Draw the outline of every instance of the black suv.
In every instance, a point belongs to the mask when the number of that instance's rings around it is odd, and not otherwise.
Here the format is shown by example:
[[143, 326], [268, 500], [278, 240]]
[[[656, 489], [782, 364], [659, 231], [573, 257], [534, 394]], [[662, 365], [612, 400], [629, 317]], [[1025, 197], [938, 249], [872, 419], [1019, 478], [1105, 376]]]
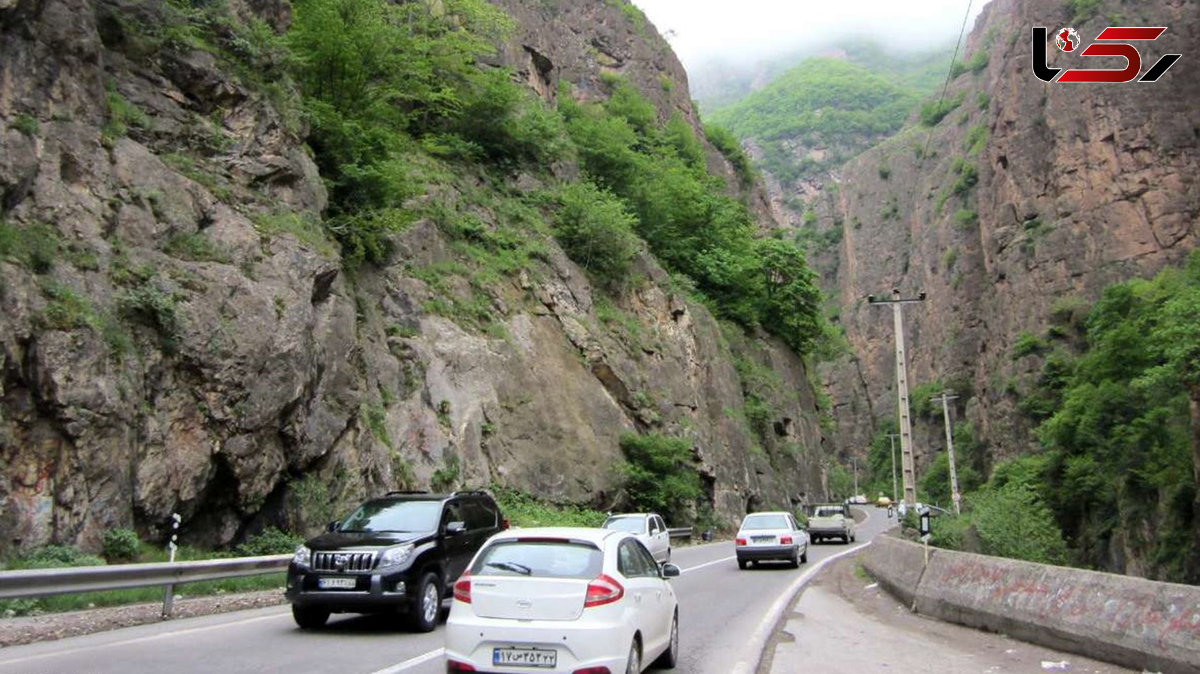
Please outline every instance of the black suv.
[[508, 527], [494, 499], [484, 491], [461, 491], [446, 495], [421, 492], [389, 492], [386, 496], [366, 501], [346, 519], [329, 524], [328, 531], [299, 546], [289, 567], [286, 591], [296, 623], [303, 628], [322, 627], [332, 612], [376, 613], [397, 612], [407, 615], [416, 631], [427, 632], [435, 629], [442, 601], [483, 543], [492, 535]]

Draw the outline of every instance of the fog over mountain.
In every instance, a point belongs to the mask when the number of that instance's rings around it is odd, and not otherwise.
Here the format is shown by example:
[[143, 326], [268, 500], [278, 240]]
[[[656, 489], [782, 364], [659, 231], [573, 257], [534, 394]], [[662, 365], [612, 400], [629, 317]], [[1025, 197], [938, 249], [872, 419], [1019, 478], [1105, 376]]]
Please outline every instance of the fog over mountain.
[[[719, 0], [633, 0], [668, 40], [690, 73], [715, 62], [730, 65], [748, 65], [811, 46], [819, 48], [843, 36], [869, 37], [908, 51], [938, 47], [956, 38], [968, 9], [968, 0], [860, 0], [852, 3], [805, 0], [746, 0], [736, 3]], [[987, 0], [972, 0], [969, 5], [968, 30]]]

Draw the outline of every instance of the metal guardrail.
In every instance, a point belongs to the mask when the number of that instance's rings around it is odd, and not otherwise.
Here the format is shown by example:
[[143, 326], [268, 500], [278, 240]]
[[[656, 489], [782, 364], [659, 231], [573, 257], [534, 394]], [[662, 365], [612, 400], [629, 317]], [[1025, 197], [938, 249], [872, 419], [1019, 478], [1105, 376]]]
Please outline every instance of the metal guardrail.
[[71, 593], [157, 586], [168, 586], [182, 583], [271, 573], [285, 571], [293, 554], [254, 557], [161, 563], [127, 564], [106, 566], [0, 571], [0, 599], [32, 597]]
[[682, 527], [680, 528], [668, 528], [669, 538], [691, 538], [693, 534], [693, 527]]

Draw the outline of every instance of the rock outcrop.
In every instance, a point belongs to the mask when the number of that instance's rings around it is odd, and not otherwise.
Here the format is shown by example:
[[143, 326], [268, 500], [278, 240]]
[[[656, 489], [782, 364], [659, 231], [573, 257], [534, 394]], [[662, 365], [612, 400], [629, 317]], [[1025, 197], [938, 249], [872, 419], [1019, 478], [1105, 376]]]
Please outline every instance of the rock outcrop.
[[[1108, 2], [1080, 22], [1063, 3], [995, 0], [985, 8], [967, 42], [964, 61], [985, 49], [988, 63], [977, 75], [968, 71], [952, 80], [946, 99], [959, 102], [934, 128], [917, 125], [845, 165], [838, 188], [824, 192], [827, 205], [822, 227], [842, 230], [838, 255], [815, 263], [841, 304], [840, 318], [856, 356], [824, 371], [839, 426], [838, 445], [864, 447], [876, 423], [896, 414], [891, 312], [867, 305], [867, 294], [928, 292], [928, 302], [905, 308], [910, 386], [938, 381], [959, 390], [958, 415], [974, 423], [976, 437], [989, 447], [988, 460], [1007, 458], [1037, 443], [1015, 406], [1041, 369], [1037, 356], [1014, 357], [1013, 347], [1022, 332], [1042, 336], [1054, 321], [1077, 320], [1108, 283], [1146, 276], [1179, 261], [1197, 244], [1200, 207], [1200, 81], [1177, 68], [1155, 84], [1095, 85], [1044, 84], [1030, 72], [1031, 27], [1073, 25], [1087, 41], [1110, 23]], [[1141, 45], [1145, 70], [1161, 53], [1189, 53], [1200, 35], [1200, 23], [1191, 3], [1160, 2], [1120, 9], [1122, 25], [1166, 25], [1170, 29], [1155, 43]], [[940, 414], [914, 428], [918, 466], [925, 465], [944, 445]], [[1080, 68], [1075, 56], [1060, 53], [1050, 41], [1051, 66]], [[1097, 58], [1099, 67], [1120, 66]]]
[[[172, 511], [182, 514], [185, 541], [224, 545], [270, 524], [308, 530], [365, 495], [391, 488], [505, 485], [557, 502], [609, 507], [619, 502], [618, 437], [626, 431], [651, 431], [689, 437], [714, 514], [732, 521], [749, 507], [822, 498], [822, 436], [806, 366], [778, 341], [724, 330], [702, 306], [686, 299], [652, 258], [638, 261], [643, 283], [602, 316], [586, 275], [551, 241], [535, 268], [486, 289], [499, 329], [475, 330], [426, 310], [440, 292], [411, 271], [457, 255], [432, 222], [420, 221], [398, 236], [392, 263], [348, 276], [318, 222], [327, 199], [318, 171], [304, 148], [302, 123], [278, 101], [296, 97], [284, 79], [252, 82], [255, 72], [156, 29], [166, 5], [128, 0], [18, 0], [0, 5], [0, 442], [0, 554], [52, 542], [97, 547], [105, 529], [134, 526], [146, 539], [161, 537]], [[677, 112], [696, 126], [682, 68], [650, 24], [630, 7], [601, 0], [563, 4], [503, 1], [519, 23], [516, 37], [499, 55], [536, 93], [552, 101], [560, 80], [591, 96], [601, 72], [619, 72], [655, 102], [663, 119]], [[774, 369], [772, 434], [756, 440], [740, 414], [745, 402], [737, 361]], [[259, 16], [275, 31], [287, 30], [288, 3], [253, 0], [230, 4], [237, 17]], [[712, 167], [733, 176], [720, 154], [708, 147]], [[766, 212], [761, 189], [746, 197]], [[430, 198], [455, 200], [451, 188]]]

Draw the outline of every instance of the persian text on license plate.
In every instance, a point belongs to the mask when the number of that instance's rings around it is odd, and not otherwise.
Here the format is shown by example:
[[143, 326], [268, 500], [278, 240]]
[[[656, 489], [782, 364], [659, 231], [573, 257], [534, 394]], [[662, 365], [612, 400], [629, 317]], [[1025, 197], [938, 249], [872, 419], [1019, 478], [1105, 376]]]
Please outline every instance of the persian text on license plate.
[[757, 543], [775, 543], [775, 536], [752, 536], [751, 538], [752, 542]]
[[356, 585], [356, 578], [328, 577], [322, 577], [318, 579], [318, 587], [322, 589], [354, 589]]
[[527, 648], [494, 648], [493, 653], [493, 664], [499, 666], [547, 668], [552, 668], [556, 667], [557, 651], [549, 649]]

